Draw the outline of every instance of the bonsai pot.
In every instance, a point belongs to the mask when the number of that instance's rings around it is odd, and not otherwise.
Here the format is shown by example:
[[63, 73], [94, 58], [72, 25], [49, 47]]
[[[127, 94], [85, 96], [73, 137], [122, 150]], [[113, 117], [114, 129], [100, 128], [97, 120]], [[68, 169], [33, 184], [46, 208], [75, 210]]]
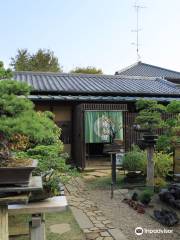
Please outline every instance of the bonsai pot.
[[156, 143], [158, 136], [159, 135], [151, 134], [144, 134], [143, 136], [143, 140], [141, 141], [145, 144], [146, 148], [148, 146], [154, 146]]
[[145, 204], [143, 205], [148, 205], [150, 203], [151, 199], [152, 198], [149, 198], [141, 200], [141, 203]]
[[127, 173], [125, 178], [124, 179], [125, 182], [130, 183], [134, 183], [143, 182], [145, 180], [145, 176], [140, 172], [137, 172], [131, 171]]
[[0, 167], [0, 185], [10, 185], [23, 186], [27, 186], [29, 183], [32, 173], [32, 172], [36, 167], [38, 162], [37, 160], [33, 160], [31, 166], [13, 167]]

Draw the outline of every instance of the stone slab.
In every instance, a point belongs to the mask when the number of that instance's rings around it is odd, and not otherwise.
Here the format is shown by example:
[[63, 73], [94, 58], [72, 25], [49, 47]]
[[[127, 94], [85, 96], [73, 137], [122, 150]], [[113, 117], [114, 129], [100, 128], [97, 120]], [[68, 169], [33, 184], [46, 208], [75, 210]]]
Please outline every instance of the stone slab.
[[70, 207], [75, 218], [81, 229], [85, 229], [92, 228], [94, 227], [92, 223], [86, 215], [82, 210], [75, 207]]
[[67, 202], [66, 197], [64, 196], [58, 196], [56, 197], [50, 198], [39, 202], [35, 202], [26, 204], [18, 204], [10, 205], [8, 206], [8, 210], [9, 214], [13, 215], [18, 214], [34, 214], [39, 213], [56, 212], [60, 212], [66, 210], [68, 205]]
[[123, 233], [122, 232], [122, 231], [116, 228], [114, 229], [110, 229], [108, 230], [109, 232], [115, 240], [127, 240], [127, 239]]
[[55, 224], [50, 226], [49, 229], [50, 227], [50, 232], [58, 234], [60, 234], [60, 235], [67, 232], [71, 230], [70, 225], [70, 224], [65, 223], [63, 224]]

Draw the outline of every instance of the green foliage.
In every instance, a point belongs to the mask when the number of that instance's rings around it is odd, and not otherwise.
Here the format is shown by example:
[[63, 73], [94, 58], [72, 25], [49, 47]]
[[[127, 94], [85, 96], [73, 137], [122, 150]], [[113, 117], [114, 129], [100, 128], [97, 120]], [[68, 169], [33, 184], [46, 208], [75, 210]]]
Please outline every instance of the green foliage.
[[180, 101], [175, 101], [177, 100], [170, 102], [167, 106], [167, 111], [171, 113], [180, 113]]
[[137, 110], [150, 109], [154, 107], [157, 103], [157, 101], [153, 100], [150, 101], [150, 100], [141, 99], [136, 102], [136, 106]]
[[161, 152], [155, 152], [153, 158], [155, 166], [155, 176], [165, 178], [168, 174], [169, 172], [173, 170], [173, 159], [172, 154], [169, 153], [169, 154]]
[[35, 112], [33, 104], [27, 97], [31, 89], [26, 84], [10, 80], [0, 80], [0, 136], [1, 140], [0, 151], [0, 166], [6, 166], [5, 162], [9, 157], [13, 157], [9, 154], [10, 152], [13, 138], [17, 139], [18, 136], [22, 144], [27, 141], [26, 147], [22, 149], [27, 150], [21, 152], [14, 148], [16, 158], [21, 158], [26, 159], [30, 158], [34, 159], [38, 159], [38, 166], [34, 173], [34, 174], [43, 175], [47, 172], [53, 172], [53, 173], [43, 178], [43, 185], [45, 190], [50, 192], [54, 195], [59, 194], [59, 184], [60, 180], [64, 182], [76, 174], [76, 171], [72, 170], [69, 165], [66, 164], [65, 154], [62, 154], [63, 148], [63, 144], [59, 139], [61, 131], [57, 125], [53, 122], [54, 116], [51, 112]]
[[26, 83], [14, 81], [12, 80], [2, 80], [3, 78], [4, 77], [0, 75], [0, 93], [1, 97], [10, 97], [5, 95], [11, 95], [11, 97], [15, 95], [18, 96], [28, 96], [30, 92], [31, 88], [31, 87], [26, 84]]
[[72, 73], [76, 73], [89, 74], [103, 74], [102, 70], [100, 69], [98, 69], [94, 67], [89, 66], [87, 67], [82, 68], [84, 67], [77, 67], [73, 70], [69, 71]]
[[[174, 145], [178, 142], [180, 142], [180, 101], [171, 101], [167, 106], [167, 112], [169, 113], [173, 113], [175, 114], [170, 116], [172, 117], [168, 119], [165, 121], [164, 140], [165, 140], [166, 137], [166, 141], [164, 141], [164, 147], [159, 149], [166, 151], [164, 152], [169, 152], [169, 148], [170, 148], [172, 152], [174, 148]], [[168, 143], [169, 141], [169, 147], [167, 145], [167, 148], [165, 147]], [[161, 141], [162, 139], [160, 141], [161, 145], [163, 142]]]
[[[16, 153], [16, 157], [23, 158], [28, 158], [37, 159], [38, 161], [38, 165], [34, 172], [35, 175], [40, 175], [44, 173], [49, 171], [54, 170], [55, 174], [52, 175], [55, 176], [59, 176], [62, 182], [66, 182], [67, 181], [72, 177], [77, 175], [77, 171], [72, 169], [70, 165], [66, 164], [66, 161], [68, 156], [62, 153], [63, 147], [62, 142], [61, 144], [43, 145], [38, 145], [33, 148], [29, 149], [25, 152], [18, 152]], [[53, 179], [52, 177], [51, 180]]]
[[154, 130], [158, 128], [163, 126], [164, 122], [162, 119], [161, 114], [166, 111], [166, 107], [162, 105], [157, 103], [157, 101], [153, 100], [147, 100], [141, 99], [136, 102], [136, 106], [137, 110], [140, 110], [138, 115], [136, 118], [136, 123], [140, 125], [142, 129], [148, 130], [146, 131], [149, 132], [154, 132]]
[[46, 145], [48, 146], [43, 145], [39, 145], [32, 149], [28, 149], [27, 153], [31, 158], [38, 159], [38, 167], [36, 171], [40, 173], [48, 171], [52, 169], [61, 171], [62, 173], [70, 167], [65, 164], [65, 159], [61, 157], [62, 150], [62, 145], [55, 144], [53, 145]]
[[123, 158], [123, 168], [129, 171], [142, 171], [144, 174], [146, 171], [146, 152], [141, 150], [140, 150], [138, 146], [133, 146], [133, 147], [132, 151], [126, 152]]
[[158, 151], [162, 151], [166, 153], [168, 153], [172, 152], [171, 139], [168, 135], [163, 135], [159, 136], [157, 141], [156, 144], [156, 150]]
[[45, 144], [49, 144], [57, 142], [59, 138], [60, 132], [59, 128], [54, 124], [53, 119], [53, 114], [49, 112], [36, 112], [34, 109], [34, 105], [31, 101], [26, 98], [29, 93], [30, 89], [28, 85], [24, 83], [17, 82], [12, 80], [1, 80], [0, 83], [0, 133], [8, 139], [10, 139], [13, 135], [18, 134], [22, 134], [28, 137], [32, 144], [38, 144], [42, 143]]
[[15, 58], [11, 58], [11, 64], [10, 64], [14, 69], [16, 71], [34, 71], [53, 72], [61, 72], [62, 70], [59, 64], [58, 59], [54, 54], [53, 52], [48, 49], [40, 49], [34, 54], [30, 54], [27, 49], [18, 49], [17, 56], [16, 54]]
[[6, 70], [4, 67], [4, 65], [2, 61], [0, 61], [0, 79], [8, 79], [12, 77], [12, 71], [9, 69]]
[[155, 185], [155, 187], [160, 188], [158, 189], [166, 187], [167, 185], [166, 181], [161, 177], [157, 177], [154, 179]]
[[17, 125], [14, 125], [15, 130], [24, 135], [29, 137], [29, 140], [32, 145], [43, 144], [47, 145], [57, 143], [59, 142], [59, 138], [61, 131], [51, 118], [47, 117], [50, 113], [42, 112], [38, 112], [32, 111], [25, 114], [23, 114], [17, 119], [16, 124]]
[[49, 172], [50, 173], [44, 175], [43, 178], [43, 187], [44, 191], [47, 191], [45, 192], [50, 193], [50, 197], [56, 196], [60, 195], [61, 191], [60, 193], [60, 183], [61, 179], [57, 171], [53, 171]]
[[[132, 150], [133, 151], [128, 152], [124, 155], [123, 162], [123, 168], [129, 171], [142, 171], [146, 176], [147, 160], [146, 152], [141, 150], [136, 146], [134, 146]], [[171, 170], [172, 172], [173, 166], [173, 158], [171, 153], [155, 152], [153, 158], [154, 162], [155, 174], [156, 177], [160, 177], [165, 179], [168, 175]]]
[[[49, 112], [36, 112], [34, 109], [34, 105], [27, 97], [30, 92], [30, 87], [26, 84], [6, 79], [8, 80], [1, 80], [0, 83], [0, 136], [1, 140], [0, 151], [0, 155], [2, 163], [4, 164], [6, 160], [10, 157], [10, 140], [16, 135], [22, 135], [28, 139], [30, 148], [31, 147], [41, 144], [48, 145], [53, 144], [63, 145], [59, 139], [60, 135], [60, 130], [53, 120], [55, 116]], [[4, 75], [0, 75], [0, 79], [2, 79]]]
[[148, 189], [144, 190], [140, 195], [139, 198], [142, 203], [148, 204], [150, 202], [153, 195], [154, 194], [152, 190], [149, 190]]
[[137, 110], [144, 110], [155, 111], [162, 112], [166, 112], [166, 107], [164, 105], [160, 104], [157, 104], [159, 103], [155, 100], [149, 100], [141, 99], [136, 102], [136, 106]]

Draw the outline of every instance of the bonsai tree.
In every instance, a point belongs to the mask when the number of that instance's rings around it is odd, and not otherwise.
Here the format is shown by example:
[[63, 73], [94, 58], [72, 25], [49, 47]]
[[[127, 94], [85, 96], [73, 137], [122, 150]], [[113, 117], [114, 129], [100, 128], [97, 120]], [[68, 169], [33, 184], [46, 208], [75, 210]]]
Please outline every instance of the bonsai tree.
[[[157, 103], [157, 101], [147, 100], [142, 99], [136, 102], [136, 107], [139, 112], [138, 116], [136, 118], [136, 123], [139, 124], [141, 130], [142, 128], [145, 133], [144, 136], [144, 142], [146, 143], [147, 155], [147, 186], [154, 188], [154, 165], [153, 156], [154, 152], [155, 136], [154, 134], [156, 129], [163, 126], [164, 123], [161, 117], [162, 113], [166, 111], [166, 107], [162, 105]], [[148, 143], [148, 137], [150, 141]]]
[[143, 130], [148, 134], [153, 134], [156, 129], [163, 126], [164, 123], [162, 119], [161, 114], [164, 112], [166, 112], [166, 107], [161, 104], [158, 104], [157, 101], [153, 100], [147, 100], [141, 99], [136, 102], [136, 107], [139, 112], [138, 116], [136, 118], [136, 123], [140, 125], [141, 129], [145, 129]]
[[170, 153], [174, 151], [174, 148], [177, 143], [180, 143], [180, 101], [171, 101], [167, 106], [167, 112], [170, 114], [168, 118], [164, 121], [165, 123], [165, 127], [163, 133], [163, 135], [158, 138], [157, 147], [157, 148], [159, 151], [163, 151], [167, 153]]
[[34, 146], [38, 144], [54, 144], [52, 143], [62, 144], [59, 139], [60, 129], [55, 125], [53, 121], [53, 117], [52, 113], [48, 112], [41, 113], [34, 110], [34, 105], [27, 97], [30, 92], [30, 88], [27, 84], [11, 80], [11, 73], [9, 70], [5, 70], [2, 63], [0, 63], [0, 127], [0, 166], [6, 166], [12, 162], [13, 158], [11, 152], [11, 147], [12, 140], [15, 135], [22, 135], [29, 139], [28, 140], [31, 146]]

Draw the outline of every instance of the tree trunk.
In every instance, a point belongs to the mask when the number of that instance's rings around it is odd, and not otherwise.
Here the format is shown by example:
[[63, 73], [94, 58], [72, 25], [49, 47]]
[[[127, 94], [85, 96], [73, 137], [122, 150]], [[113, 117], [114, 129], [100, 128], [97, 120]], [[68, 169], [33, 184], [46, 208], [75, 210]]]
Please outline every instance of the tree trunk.
[[6, 164], [8, 160], [9, 158], [10, 160], [11, 154], [10, 150], [8, 146], [8, 142], [7, 139], [4, 138], [4, 140], [1, 135], [0, 144], [0, 165], [2, 166]]
[[153, 188], [154, 188], [154, 160], [153, 162], [154, 147], [152, 146], [148, 146], [147, 149], [147, 186]]

